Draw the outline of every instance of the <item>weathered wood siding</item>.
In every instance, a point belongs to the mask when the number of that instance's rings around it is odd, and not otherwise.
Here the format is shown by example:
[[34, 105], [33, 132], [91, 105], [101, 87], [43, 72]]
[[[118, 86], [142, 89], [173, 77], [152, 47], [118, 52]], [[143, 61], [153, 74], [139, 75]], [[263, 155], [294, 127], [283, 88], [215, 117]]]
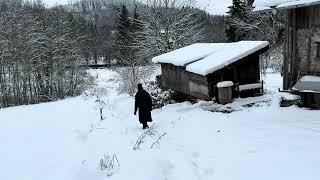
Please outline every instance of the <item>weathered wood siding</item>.
[[185, 70], [185, 67], [176, 66], [169, 64], [161, 64], [162, 74], [162, 86], [165, 88], [172, 89], [185, 94], [190, 94], [189, 87], [189, 81], [188, 74]]
[[284, 53], [285, 60], [284, 65], [284, 89], [289, 89], [296, 83], [298, 79], [305, 75], [320, 75], [320, 58], [318, 53], [320, 52], [320, 48], [319, 44], [320, 40], [320, 5], [316, 6], [308, 7], [287, 10], [286, 21], [286, 29]]
[[316, 93], [306, 92], [302, 92], [304, 93], [300, 93], [301, 98], [304, 106], [308, 107], [319, 108], [320, 108], [320, 94]]
[[189, 80], [190, 91], [190, 95], [206, 100], [210, 100], [212, 96], [210, 96], [208, 80], [206, 76], [203, 76], [196, 74], [188, 72]]
[[218, 88], [218, 97], [217, 99], [220, 104], [227, 104], [232, 102], [232, 87], [227, 87], [223, 88]]

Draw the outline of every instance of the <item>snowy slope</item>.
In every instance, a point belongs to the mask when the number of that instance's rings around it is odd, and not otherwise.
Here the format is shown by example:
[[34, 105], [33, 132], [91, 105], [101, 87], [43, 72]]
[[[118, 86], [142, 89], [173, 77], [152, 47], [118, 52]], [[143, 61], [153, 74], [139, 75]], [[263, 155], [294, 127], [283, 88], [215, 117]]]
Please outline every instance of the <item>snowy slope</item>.
[[[318, 119], [320, 112], [294, 107], [280, 108], [278, 104], [280, 97], [289, 95], [276, 92], [281, 85], [281, 77], [276, 74], [268, 74], [265, 80], [268, 92], [265, 96], [245, 99], [238, 99], [233, 103], [221, 107], [209, 102], [200, 102], [194, 105], [187, 103], [174, 104], [152, 111], [154, 122], [152, 131], [155, 135], [146, 137], [139, 150], [132, 150], [139, 136], [144, 132], [137, 122], [137, 117], [133, 115], [133, 98], [126, 95], [119, 95], [115, 88], [117, 84], [116, 79], [117, 74], [108, 70], [93, 70], [92, 74], [99, 79], [95, 91], [100, 92], [101, 98], [105, 102], [103, 115], [106, 119], [100, 122], [99, 117], [98, 105], [95, 101], [97, 97], [82, 96], [57, 102], [28, 106], [24, 106], [0, 110], [0, 160], [0, 180], [86, 180], [90, 179], [99, 180], [109, 179], [116, 180], [136, 179], [145, 180], [181, 180], [207, 179], [234, 180], [281, 180], [285, 179], [296, 180], [306, 179], [311, 180], [317, 180], [320, 176], [318, 169], [320, 162], [320, 123]], [[117, 155], [121, 166], [111, 177], [107, 177], [106, 173], [99, 170], [99, 161], [104, 154]], [[228, 114], [205, 111], [210, 108], [232, 108], [238, 111]], [[168, 133], [151, 149], [150, 147], [163, 133]], [[245, 106], [253, 102], [257, 103], [249, 108]]]

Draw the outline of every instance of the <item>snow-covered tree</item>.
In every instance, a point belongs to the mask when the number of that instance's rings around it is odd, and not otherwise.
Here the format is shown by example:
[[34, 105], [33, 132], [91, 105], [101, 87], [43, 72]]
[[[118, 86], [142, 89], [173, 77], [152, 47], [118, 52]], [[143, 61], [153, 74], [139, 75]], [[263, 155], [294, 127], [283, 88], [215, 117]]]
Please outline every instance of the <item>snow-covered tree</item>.
[[193, 7], [193, 1], [185, 0], [148, 0], [147, 2], [148, 6], [143, 13], [145, 21], [145, 31], [144, 38], [141, 42], [140, 47], [142, 56], [149, 60], [153, 57], [160, 54], [165, 53], [190, 44], [194, 43], [203, 39], [204, 31], [203, 24], [199, 21], [199, 17], [197, 15], [197, 11]]
[[230, 42], [238, 41], [243, 40], [265, 40], [270, 42], [271, 46], [270, 52], [265, 55], [261, 64], [262, 69], [271, 68], [271, 67], [278, 70], [281, 69], [282, 59], [282, 48], [284, 28], [284, 15], [281, 11], [277, 14], [269, 13], [264, 13], [264, 14], [252, 12], [252, 2], [244, 3], [239, 0], [233, 0], [233, 5], [229, 7], [229, 16], [227, 17], [226, 28], [226, 34]]
[[41, 1], [28, 2], [16, 1], [11, 1], [1, 1], [0, 22], [0, 97], [1, 107], [50, 101], [63, 98], [67, 96], [73, 96], [80, 93], [82, 88], [85, 84], [85, 71], [80, 69], [79, 65], [83, 58], [80, 45], [83, 39], [83, 34], [79, 33], [76, 27], [79, 27], [73, 15], [62, 8], [45, 9]]
[[248, 16], [250, 11], [247, 4], [240, 0], [232, 0], [233, 4], [229, 7], [229, 11], [227, 12], [229, 15], [227, 19], [227, 23], [226, 34], [229, 42], [235, 42], [243, 39], [242, 35], [243, 34], [239, 33], [238, 24], [234, 22], [239, 19], [245, 20]]
[[132, 52], [130, 47], [132, 42], [132, 38], [130, 33], [131, 29], [131, 24], [129, 12], [126, 6], [124, 5], [122, 5], [121, 12], [119, 16], [119, 18], [117, 28], [117, 38], [116, 42], [117, 54], [118, 61], [121, 63], [124, 63], [124, 61], [128, 61], [128, 60], [130, 57]]

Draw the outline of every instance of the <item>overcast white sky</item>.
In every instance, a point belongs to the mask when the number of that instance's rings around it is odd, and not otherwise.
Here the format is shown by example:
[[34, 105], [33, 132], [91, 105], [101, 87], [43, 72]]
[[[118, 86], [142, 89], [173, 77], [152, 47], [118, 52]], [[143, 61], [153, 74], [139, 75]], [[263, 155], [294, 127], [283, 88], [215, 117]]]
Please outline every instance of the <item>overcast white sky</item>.
[[[200, 7], [205, 10], [212, 14], [217, 14], [222, 15], [220, 14], [225, 14], [225, 13], [228, 9], [227, 7], [231, 5], [232, 4], [232, 0], [197, 0], [199, 4], [199, 8]], [[66, 4], [71, 0], [43, 0], [44, 3], [49, 6], [52, 6], [56, 4]]]
[[205, 10], [212, 14], [216, 14], [220, 15], [224, 14], [228, 11], [228, 7], [232, 4], [232, 0], [197, 0], [199, 4], [202, 9], [205, 8]]

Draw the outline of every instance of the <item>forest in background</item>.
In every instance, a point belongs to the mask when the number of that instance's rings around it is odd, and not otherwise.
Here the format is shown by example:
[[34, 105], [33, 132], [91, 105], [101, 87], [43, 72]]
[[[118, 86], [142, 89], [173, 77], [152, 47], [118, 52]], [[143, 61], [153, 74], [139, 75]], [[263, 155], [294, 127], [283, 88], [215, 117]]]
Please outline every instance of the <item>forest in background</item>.
[[81, 0], [65, 6], [58, 6], [46, 9], [41, 0], [32, 1], [14, 0], [0, 0], [0, 107], [46, 102], [80, 94], [84, 89], [92, 83], [88, 78], [85, 67], [91, 65], [119, 66], [124, 67], [117, 70], [122, 78], [122, 90], [133, 95], [136, 84], [145, 80], [148, 70], [145, 66], [150, 64], [151, 58], [163, 53], [198, 42], [230, 42], [242, 40], [267, 40], [272, 43], [270, 53], [266, 55], [262, 64], [263, 69], [270, 67], [279, 69], [281, 65], [281, 47], [283, 36], [283, 14], [258, 14], [252, 13], [251, 2], [247, 4], [239, 0], [233, 0], [233, 5], [229, 7], [230, 10], [226, 16], [217, 16], [211, 15], [204, 10], [193, 8], [193, 0], [149, 0], [143, 3], [135, 1], [103, 0]]

